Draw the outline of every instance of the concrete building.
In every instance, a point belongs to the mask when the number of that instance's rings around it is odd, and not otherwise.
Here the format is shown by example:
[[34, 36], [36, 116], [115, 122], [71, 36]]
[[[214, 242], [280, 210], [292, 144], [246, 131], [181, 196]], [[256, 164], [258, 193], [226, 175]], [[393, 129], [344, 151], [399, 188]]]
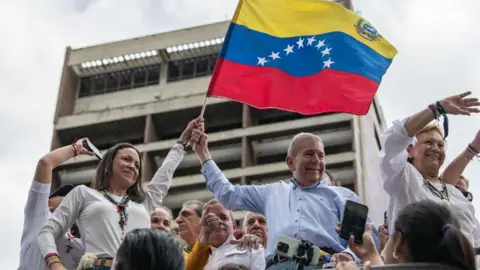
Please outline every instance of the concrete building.
[[[126, 141], [135, 145], [142, 154], [143, 170], [143, 181], [149, 181], [189, 121], [197, 117], [204, 102], [204, 97], [229, 21], [77, 49], [67, 48], [54, 120], [54, 132], [51, 149], [71, 144], [75, 139], [87, 137], [103, 151], [117, 143]], [[301, 131], [315, 132], [323, 138], [328, 156], [328, 168], [343, 185], [355, 191], [369, 205], [371, 214], [377, 222], [382, 222], [387, 200], [382, 189], [378, 167], [377, 154], [380, 147], [379, 136], [385, 128], [383, 115], [377, 100], [372, 104], [368, 116], [360, 117], [338, 113], [307, 117], [293, 113], [274, 110], [260, 110], [227, 100], [210, 98], [205, 114], [210, 148], [214, 158], [232, 182], [242, 184], [262, 184], [289, 179], [289, 173], [284, 162], [286, 150], [292, 136]], [[189, 153], [178, 168], [170, 190], [164, 203], [176, 213], [186, 199], [208, 200], [213, 196], [205, 187], [203, 176], [199, 174], [199, 163], [194, 154]], [[56, 170], [53, 189], [62, 184], [88, 184], [93, 178], [97, 161], [89, 157], [78, 157], [67, 162]], [[237, 219], [242, 218], [243, 212], [237, 212]]]

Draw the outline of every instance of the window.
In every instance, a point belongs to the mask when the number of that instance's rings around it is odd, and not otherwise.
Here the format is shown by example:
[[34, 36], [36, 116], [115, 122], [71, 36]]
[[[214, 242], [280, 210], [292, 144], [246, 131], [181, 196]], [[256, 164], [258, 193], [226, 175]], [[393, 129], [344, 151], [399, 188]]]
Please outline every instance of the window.
[[130, 69], [114, 72], [81, 78], [80, 84], [79, 97], [83, 97], [97, 95], [125, 90], [151, 85], [158, 84], [160, 80], [160, 71], [161, 65], [159, 64], [149, 66]]
[[170, 82], [187, 79], [204, 76], [211, 75], [213, 72], [217, 58], [217, 54], [213, 54], [211, 55], [205, 56], [188, 59], [176, 61], [169, 62], [168, 67], [168, 76], [167, 81]]

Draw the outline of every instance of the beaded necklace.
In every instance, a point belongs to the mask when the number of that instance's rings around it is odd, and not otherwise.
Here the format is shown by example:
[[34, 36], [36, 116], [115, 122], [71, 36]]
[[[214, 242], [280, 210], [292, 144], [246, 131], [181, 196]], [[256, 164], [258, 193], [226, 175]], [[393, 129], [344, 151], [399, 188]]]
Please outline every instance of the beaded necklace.
[[115, 205], [117, 209], [117, 213], [119, 214], [120, 218], [118, 223], [122, 231], [122, 236], [121, 238], [123, 239], [125, 227], [127, 223], [128, 219], [128, 212], [126, 211], [127, 205], [130, 200], [128, 196], [125, 196], [120, 203], [116, 202], [104, 189], [103, 193], [105, 198], [114, 205]]
[[431, 181], [429, 181], [424, 178], [424, 183], [433, 195], [434, 195], [442, 200], [450, 201], [449, 200], [449, 196], [447, 187], [445, 183], [442, 179], [439, 179], [442, 185], [442, 190], [438, 190], [434, 185], [429, 182]]

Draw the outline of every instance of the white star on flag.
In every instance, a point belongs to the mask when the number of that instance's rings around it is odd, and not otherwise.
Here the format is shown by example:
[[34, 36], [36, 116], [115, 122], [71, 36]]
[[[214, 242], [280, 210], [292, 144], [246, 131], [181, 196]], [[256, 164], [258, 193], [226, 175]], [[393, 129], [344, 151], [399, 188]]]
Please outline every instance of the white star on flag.
[[318, 43], [315, 47], [318, 49], [319, 49], [324, 46], [325, 46], [325, 40], [321, 40], [323, 41], [318, 41]]
[[308, 38], [307, 46], [312, 46], [313, 42], [317, 41], [316, 40], [315, 37], [310, 37], [312, 38]]
[[264, 57], [256, 57], [258, 58], [258, 62], [257, 65], [262, 65], [263, 67], [265, 63], [268, 62]]
[[298, 46], [298, 48], [304, 47], [303, 46], [303, 41], [305, 40], [300, 37], [298, 41], [296, 42]]
[[330, 68], [330, 65], [336, 63], [330, 60], [332, 59], [330, 57], [327, 61], [323, 61], [324, 65], [324, 69], [325, 68], [327, 67]]
[[330, 48], [326, 47], [322, 52], [322, 57], [328, 54], [330, 54], [330, 50], [333, 48]]
[[291, 53], [293, 53], [293, 50], [294, 46], [292, 45], [287, 45], [287, 48], [283, 50], [286, 52], [286, 56], [287, 55]]
[[275, 53], [273, 52], [268, 56], [272, 58], [272, 60], [279, 59], [280, 59], [279, 52]]

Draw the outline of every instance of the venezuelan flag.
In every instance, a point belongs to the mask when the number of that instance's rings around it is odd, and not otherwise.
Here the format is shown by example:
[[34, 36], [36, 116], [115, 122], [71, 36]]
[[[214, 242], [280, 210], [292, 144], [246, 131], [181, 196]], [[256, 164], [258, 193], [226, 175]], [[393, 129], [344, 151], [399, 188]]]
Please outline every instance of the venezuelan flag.
[[336, 3], [324, 0], [240, 0], [236, 11], [228, 30], [206, 96], [221, 97], [248, 104], [261, 109], [274, 108], [306, 114], [316, 114], [326, 112], [345, 112], [360, 115], [366, 114], [382, 79], [397, 51], [388, 41], [383, 38], [371, 24], [353, 12]]

